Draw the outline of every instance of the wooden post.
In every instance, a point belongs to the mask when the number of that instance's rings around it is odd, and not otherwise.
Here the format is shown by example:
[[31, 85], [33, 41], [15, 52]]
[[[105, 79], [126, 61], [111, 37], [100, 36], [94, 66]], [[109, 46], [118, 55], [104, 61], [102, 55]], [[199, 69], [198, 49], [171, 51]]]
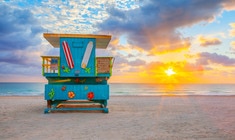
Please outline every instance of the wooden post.
[[47, 100], [47, 108], [51, 108], [51, 105], [52, 101], [51, 100]]

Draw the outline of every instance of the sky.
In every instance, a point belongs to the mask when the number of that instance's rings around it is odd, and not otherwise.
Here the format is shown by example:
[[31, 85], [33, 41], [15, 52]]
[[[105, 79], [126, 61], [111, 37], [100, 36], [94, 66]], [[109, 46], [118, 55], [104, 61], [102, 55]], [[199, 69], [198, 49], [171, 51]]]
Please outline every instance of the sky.
[[111, 35], [112, 39], [106, 50], [97, 50], [96, 56], [111, 56], [115, 57], [112, 76], [109, 80], [110, 83], [235, 83], [235, 0], [130, 0], [34, 0], [0, 0], [0, 68], [0, 82], [46, 82], [46, 78], [42, 76], [41, 67], [42, 61], [40, 56], [51, 55], [59, 55], [59, 50], [52, 47], [43, 37], [43, 33], [67, 33], [90, 34], [98, 34]]

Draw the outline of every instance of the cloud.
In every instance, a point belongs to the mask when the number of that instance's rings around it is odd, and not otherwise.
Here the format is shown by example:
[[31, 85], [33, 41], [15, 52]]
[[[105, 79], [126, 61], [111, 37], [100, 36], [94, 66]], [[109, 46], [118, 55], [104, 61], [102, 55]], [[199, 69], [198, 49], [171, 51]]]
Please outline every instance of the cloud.
[[233, 28], [228, 32], [230, 32], [230, 36], [234, 37], [235, 35], [235, 23], [230, 23], [230, 27]]
[[112, 7], [108, 10], [109, 16], [105, 21], [97, 25], [101, 32], [110, 32], [115, 35], [119, 36], [123, 34], [127, 35], [127, 42], [132, 45], [141, 47], [142, 49], [156, 53], [162, 53], [170, 51], [178, 51], [188, 49], [190, 46], [190, 38], [183, 37], [181, 33], [176, 30], [179, 28], [188, 27], [200, 22], [205, 21], [210, 21], [214, 20], [215, 16], [220, 13], [222, 9], [221, 4], [224, 1], [215, 0], [211, 0], [203, 1], [205, 0], [189, 1], [169, 1], [161, 0], [157, 1], [153, 0], [150, 0], [143, 2], [139, 8], [128, 10], [123, 10]]
[[208, 65], [212, 63], [224, 65], [222, 66], [234, 66], [235, 64], [235, 59], [233, 58], [229, 58], [229, 57], [224, 55], [220, 55], [216, 53], [212, 53], [204, 52], [199, 54], [199, 60], [198, 58], [197, 63], [204, 65]]
[[220, 45], [222, 42], [217, 38], [210, 37], [198, 36], [197, 40], [199, 41], [200, 45], [200, 46], [207, 47], [207, 46]]
[[38, 72], [40, 65], [40, 54], [41, 34], [44, 30], [44, 28], [40, 26], [39, 22], [29, 10], [22, 9], [11, 6], [3, 3], [0, 7], [1, 11], [0, 16], [1, 16], [0, 21], [0, 43], [1, 41], [0, 47], [1, 51], [0, 58], [0, 73], [9, 73], [28, 74]]
[[191, 63], [184, 61], [172, 62], [168, 63], [164, 63], [156, 61], [154, 62], [149, 63], [146, 67], [146, 69], [151, 70], [156, 72], [163, 71], [167, 70], [169, 67], [174, 69], [175, 71], [189, 73], [194, 72], [203, 71], [204, 69], [202, 65], [198, 63]]
[[0, 36], [1, 36], [0, 40], [1, 44], [0, 45], [0, 49], [5, 50], [16, 50], [23, 49], [31, 45], [35, 45], [39, 44], [41, 40], [36, 35], [44, 30], [39, 24], [38, 26], [37, 20], [34, 18], [32, 13], [28, 10], [24, 10], [16, 8], [13, 8], [7, 5], [3, 4], [4, 5], [0, 5], [0, 8], [2, 12], [0, 14], [1, 18], [0, 19]]
[[222, 4], [223, 8], [226, 10], [230, 11], [231, 10], [235, 10], [235, 1], [233, 0], [225, 0]]
[[145, 61], [140, 59], [135, 59], [137, 60], [131, 61], [130, 60], [129, 65], [134, 66], [142, 66], [146, 64], [146, 62]]
[[230, 26], [233, 28], [235, 28], [235, 23], [230, 23]]
[[231, 45], [233, 50], [235, 50], [235, 41], [233, 41], [229, 44]]
[[[97, 27], [94, 25], [98, 22], [102, 22], [106, 17], [107, 19], [108, 15], [106, 11], [106, 8], [110, 6], [108, 5], [114, 4], [114, 2], [109, 0], [99, 0], [73, 1], [69, 0], [63, 1], [52, 0], [48, 1], [44, 1], [42, 2], [38, 1], [36, 5], [33, 6], [28, 4], [27, 2], [21, 2], [23, 3], [32, 9], [34, 9], [33, 14], [40, 18], [42, 23], [43, 27], [49, 30], [49, 32], [60, 33], [82, 33], [86, 34], [89, 33], [93, 33], [97, 31]], [[127, 4], [122, 6], [127, 7]], [[117, 3], [116, 0], [115, 3]]]

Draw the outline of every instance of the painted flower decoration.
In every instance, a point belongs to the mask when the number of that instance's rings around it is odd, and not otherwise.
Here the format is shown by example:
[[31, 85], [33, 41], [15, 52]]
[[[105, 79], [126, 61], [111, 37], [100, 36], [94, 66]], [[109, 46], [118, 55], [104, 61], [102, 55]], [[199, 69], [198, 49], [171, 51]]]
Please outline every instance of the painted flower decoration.
[[62, 86], [61, 90], [64, 91], [66, 90], [66, 86]]
[[52, 99], [54, 97], [55, 93], [54, 89], [50, 89], [52, 90], [48, 93], [50, 99]]
[[68, 73], [70, 73], [70, 69], [67, 67], [66, 66], [63, 70], [63, 72]]
[[85, 72], [89, 74], [90, 74], [91, 68], [85, 68]]
[[68, 92], [68, 97], [70, 98], [74, 98], [75, 97], [75, 93], [73, 91], [69, 91], [71, 92]]
[[87, 98], [90, 100], [92, 100], [94, 97], [94, 93], [92, 92], [90, 92], [87, 94]]

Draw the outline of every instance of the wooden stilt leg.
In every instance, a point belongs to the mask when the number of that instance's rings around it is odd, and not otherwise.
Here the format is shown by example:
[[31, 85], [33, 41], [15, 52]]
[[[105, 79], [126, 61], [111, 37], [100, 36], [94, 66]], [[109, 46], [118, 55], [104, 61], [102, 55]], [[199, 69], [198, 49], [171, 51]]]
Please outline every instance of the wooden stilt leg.
[[51, 100], [47, 100], [47, 108], [51, 108], [51, 103], [52, 101]]

